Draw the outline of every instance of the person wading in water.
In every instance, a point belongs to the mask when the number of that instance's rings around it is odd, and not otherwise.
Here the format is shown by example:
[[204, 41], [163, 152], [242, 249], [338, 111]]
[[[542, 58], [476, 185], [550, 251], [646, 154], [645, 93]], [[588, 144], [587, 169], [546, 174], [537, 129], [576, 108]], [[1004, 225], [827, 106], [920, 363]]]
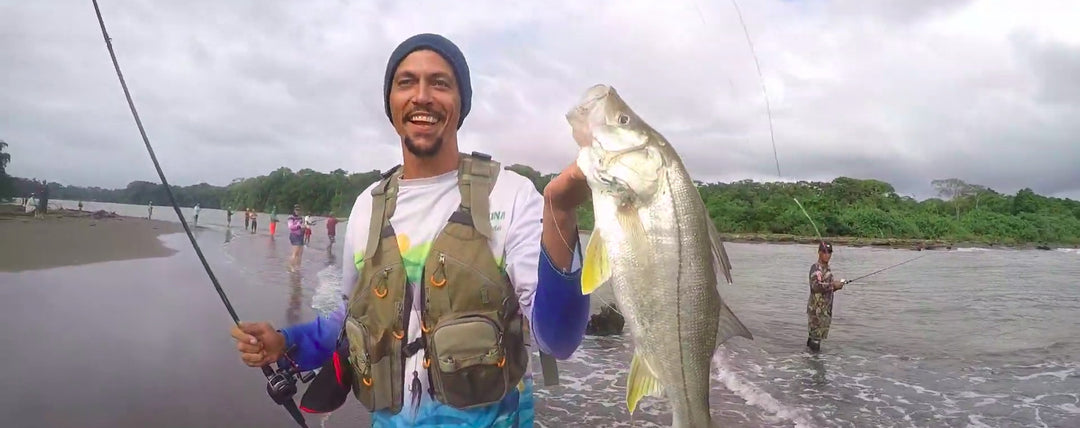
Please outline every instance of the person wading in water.
[[303, 223], [303, 219], [300, 215], [301, 211], [300, 205], [294, 205], [293, 212], [287, 219], [287, 226], [289, 230], [289, 238], [292, 250], [289, 267], [290, 271], [295, 271], [299, 269], [301, 263], [304, 244], [304, 233], [305, 227]]
[[823, 241], [818, 245], [818, 261], [810, 266], [809, 277], [810, 293], [807, 305], [808, 323], [808, 334], [807, 347], [816, 352], [820, 350], [820, 342], [827, 338], [831, 323], [833, 303], [833, 292], [842, 289], [846, 281], [842, 279], [838, 281], [834, 280], [829, 263], [833, 250], [832, 244]]

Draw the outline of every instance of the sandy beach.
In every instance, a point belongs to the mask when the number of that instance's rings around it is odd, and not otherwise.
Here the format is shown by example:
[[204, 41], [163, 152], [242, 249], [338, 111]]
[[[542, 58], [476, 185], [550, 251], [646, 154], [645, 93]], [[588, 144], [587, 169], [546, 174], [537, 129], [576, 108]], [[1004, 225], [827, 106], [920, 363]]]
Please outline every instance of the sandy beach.
[[22, 212], [21, 206], [0, 204], [0, 272], [16, 272], [110, 261], [169, 256], [177, 252], [166, 247], [158, 237], [163, 234], [180, 233], [184, 230], [178, 223], [119, 216], [106, 212], [91, 213], [72, 210], [56, 210], [39, 219]]

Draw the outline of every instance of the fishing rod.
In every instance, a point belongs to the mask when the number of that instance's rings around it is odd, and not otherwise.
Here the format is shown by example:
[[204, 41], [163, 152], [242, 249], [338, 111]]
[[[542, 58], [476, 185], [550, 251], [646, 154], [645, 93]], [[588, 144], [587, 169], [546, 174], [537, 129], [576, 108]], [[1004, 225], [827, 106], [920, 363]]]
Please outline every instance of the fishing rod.
[[[239, 326], [239, 318], [199, 247], [178, 205], [150, 143], [121, 71], [97, 1], [92, 1], [102, 34], [127, 101], [143, 141], [172, 206], [204, 269], [235, 324]], [[297, 377], [301, 372], [297, 364], [288, 355], [287, 350], [285, 356], [289, 364], [285, 366], [280, 362], [276, 371], [268, 364], [260, 367], [267, 380], [267, 391], [275, 403], [284, 406], [296, 422], [302, 427], [307, 428], [306, 423], [292, 397], [297, 391], [296, 385]], [[300, 380], [306, 383], [315, 376], [309, 372], [308, 378], [300, 374]]]
[[[769, 126], [770, 135], [778, 177], [782, 178], [775, 141], [775, 137], [771, 109], [761, 68], [751, 37], [736, 0], [731, 0], [738, 17], [740, 23], [743, 29], [749, 49], [754, 60], [764, 99]], [[792, 198], [806, 218], [810, 221], [818, 238], [819, 242], [824, 243], [824, 239], [821, 234], [816, 224], [803, 205], [799, 202], [797, 198]], [[846, 282], [850, 283], [885, 271], [918, 259], [928, 255], [924, 254], [903, 262], [879, 270]], [[700, 17], [700, 9], [698, 11]]]
[[[778, 158], [778, 153], [776, 147], [775, 135], [771, 107], [759, 61], [749, 31], [736, 0], [730, 0], [733, 6], [744, 33], [746, 41], [755, 65], [761, 88], [766, 109], [766, 114], [768, 121], [770, 136], [776, 169], [778, 178], [782, 180], [783, 176], [781, 170]], [[792, 197], [794, 201], [812, 225], [819, 241], [823, 243], [824, 240], [816, 224], [803, 206], [796, 197]], [[699, 8], [698, 10], [699, 16], [701, 15]], [[695, 7], [698, 7], [695, 1]]]
[[773, 122], [771, 110], [771, 105], [766, 91], [766, 87], [761, 70], [760, 64], [747, 27], [742, 15], [740, 9], [736, 0], [730, 0], [736, 12], [744, 32], [752, 56], [754, 60], [762, 91], [769, 125], [770, 135], [778, 176], [782, 178], [775, 142], [775, 135], [773, 127]]
[[869, 274], [861, 276], [851, 280], [846, 280], [845, 285], [868, 277], [885, 271], [902, 265], [919, 259], [929, 254], [930, 253], [926, 253], [921, 255], [902, 262], [887, 267], [873, 272]]

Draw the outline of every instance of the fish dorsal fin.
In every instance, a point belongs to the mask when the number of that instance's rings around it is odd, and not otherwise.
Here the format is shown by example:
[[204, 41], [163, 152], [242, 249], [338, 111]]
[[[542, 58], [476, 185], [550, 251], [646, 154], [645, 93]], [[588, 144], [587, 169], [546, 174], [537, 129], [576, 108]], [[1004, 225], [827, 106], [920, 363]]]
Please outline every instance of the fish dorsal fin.
[[594, 229], [589, 239], [585, 253], [581, 276], [582, 293], [587, 295], [592, 293], [611, 277], [611, 273], [610, 268], [608, 263], [607, 252], [602, 238], [598, 230]]
[[635, 352], [631, 363], [630, 370], [627, 382], [627, 393], [626, 398], [629, 411], [632, 415], [635, 410], [636, 406], [640, 399], [646, 396], [662, 397], [663, 386], [658, 379], [646, 360], [637, 352]]
[[733, 283], [731, 272], [732, 267], [719, 233], [710, 217], [706, 214], [706, 219], [707, 224], [711, 250], [715, 259], [718, 263], [717, 266], [729, 284]]

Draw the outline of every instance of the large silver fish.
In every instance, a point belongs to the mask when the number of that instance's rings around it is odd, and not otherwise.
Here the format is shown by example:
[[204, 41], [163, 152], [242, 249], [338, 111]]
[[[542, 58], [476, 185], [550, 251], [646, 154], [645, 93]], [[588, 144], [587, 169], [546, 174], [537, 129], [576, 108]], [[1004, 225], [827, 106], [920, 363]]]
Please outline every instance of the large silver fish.
[[580, 149], [577, 162], [590, 184], [596, 224], [586, 249], [582, 282], [583, 292], [590, 293], [605, 282], [612, 285], [618, 308], [627, 321], [635, 349], [627, 384], [627, 406], [632, 414], [642, 396], [667, 397], [672, 409], [674, 427], [713, 427], [709, 406], [711, 362], [716, 348], [734, 335], [752, 339], [752, 335], [725, 304], [718, 291], [719, 275], [731, 284], [730, 261], [695, 185], [675, 150], [664, 137], [637, 116], [611, 86], [597, 85], [588, 89], [582, 101], [565, 115]]

